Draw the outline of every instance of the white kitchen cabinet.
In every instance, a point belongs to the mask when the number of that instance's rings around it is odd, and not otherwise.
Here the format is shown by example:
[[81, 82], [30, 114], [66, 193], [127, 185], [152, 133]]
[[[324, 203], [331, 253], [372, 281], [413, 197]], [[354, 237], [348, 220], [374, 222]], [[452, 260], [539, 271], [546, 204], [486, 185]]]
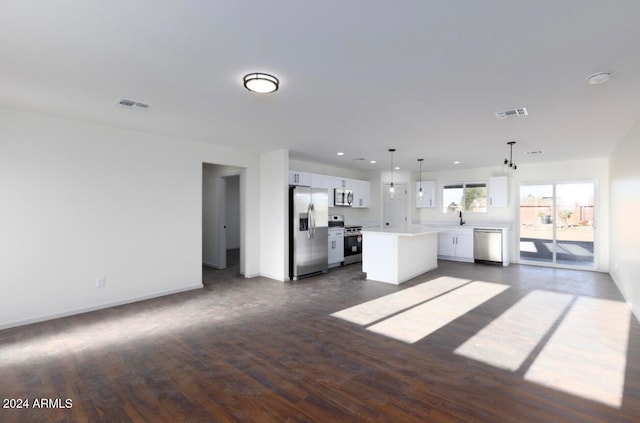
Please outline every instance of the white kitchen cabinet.
[[333, 180], [333, 188], [350, 188], [348, 182], [349, 182], [349, 178], [335, 177], [334, 175]]
[[288, 180], [289, 178], [289, 185], [306, 186], [311, 186], [311, 173], [290, 170]]
[[311, 173], [311, 179], [310, 186], [316, 188], [320, 188], [333, 189], [333, 176]]
[[[370, 207], [370, 182], [365, 180], [337, 177], [334, 176], [332, 187], [334, 188], [341, 188], [353, 190], [354, 197], [352, 207], [357, 208], [366, 208]], [[330, 206], [333, 206], [332, 201], [330, 201]], [[330, 195], [333, 195], [333, 189], [332, 189]]]
[[344, 260], [344, 239], [342, 235], [333, 234], [330, 230], [328, 237], [328, 263], [330, 266], [342, 263]]
[[438, 234], [438, 256], [443, 259], [459, 261], [472, 262], [474, 261], [473, 247], [473, 228], [457, 228], [453, 229], [448, 229]]
[[327, 189], [328, 197], [328, 207], [333, 207], [334, 205], [333, 177], [328, 175], [316, 174], [311, 174], [311, 182], [310, 186], [314, 188], [322, 188]]
[[354, 194], [353, 207], [358, 208], [366, 208], [370, 207], [370, 182], [365, 180], [358, 180], [350, 179], [348, 184], [350, 189], [353, 189]]
[[[436, 181], [417, 181], [416, 184], [416, 208], [432, 208], [436, 207]], [[419, 195], [421, 186], [423, 194], [422, 196]]]
[[509, 181], [507, 176], [497, 176], [489, 178], [488, 197], [488, 207], [508, 207], [508, 199]]

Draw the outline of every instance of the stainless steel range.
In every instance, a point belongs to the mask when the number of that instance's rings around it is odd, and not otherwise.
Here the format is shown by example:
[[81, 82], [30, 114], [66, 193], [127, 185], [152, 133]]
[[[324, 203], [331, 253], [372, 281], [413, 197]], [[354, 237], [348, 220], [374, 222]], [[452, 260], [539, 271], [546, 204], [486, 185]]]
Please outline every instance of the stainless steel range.
[[355, 226], [345, 226], [344, 231], [344, 265], [363, 261], [362, 260], [362, 236], [361, 232], [362, 226], [353, 225]]
[[343, 215], [330, 215], [328, 225], [328, 266], [331, 267], [339, 266], [344, 264], [344, 219]]

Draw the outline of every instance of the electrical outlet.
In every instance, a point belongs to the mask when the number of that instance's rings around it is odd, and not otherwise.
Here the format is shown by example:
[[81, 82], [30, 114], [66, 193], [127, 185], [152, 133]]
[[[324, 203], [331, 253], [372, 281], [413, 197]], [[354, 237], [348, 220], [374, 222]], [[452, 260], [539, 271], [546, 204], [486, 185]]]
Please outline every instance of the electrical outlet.
[[105, 287], [106, 283], [106, 277], [102, 276], [96, 278], [96, 287], [101, 288]]

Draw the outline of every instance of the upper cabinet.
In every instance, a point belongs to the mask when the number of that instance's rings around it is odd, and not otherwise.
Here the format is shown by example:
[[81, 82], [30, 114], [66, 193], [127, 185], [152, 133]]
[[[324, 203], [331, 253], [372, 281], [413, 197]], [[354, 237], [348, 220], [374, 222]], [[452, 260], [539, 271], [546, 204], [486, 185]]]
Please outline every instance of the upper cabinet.
[[333, 188], [347, 188], [351, 189], [350, 182], [351, 180], [347, 178], [337, 177], [333, 177]]
[[366, 208], [370, 207], [370, 182], [365, 180], [352, 179], [290, 170], [289, 173], [289, 185], [308, 186], [316, 188], [325, 188], [328, 190], [329, 202], [329, 207], [334, 207], [334, 188], [343, 188], [353, 190], [353, 203], [352, 207], [357, 208]]
[[311, 187], [318, 188], [325, 188], [331, 191], [331, 194], [333, 194], [333, 177], [327, 175], [315, 174], [311, 174]]
[[311, 187], [318, 188], [323, 188], [327, 189], [328, 193], [328, 207], [333, 207], [334, 205], [333, 177], [332, 176], [317, 174], [311, 174]]
[[[417, 181], [416, 184], [416, 208], [431, 208], [436, 207], [436, 181]], [[420, 187], [422, 187], [422, 191], [423, 195], [420, 197]]]
[[509, 181], [507, 176], [497, 176], [489, 178], [488, 203], [488, 207], [508, 207], [508, 201]]
[[289, 170], [289, 185], [307, 186], [311, 186], [311, 174], [305, 172], [295, 171]]
[[349, 179], [350, 186], [347, 187], [353, 190], [354, 199], [352, 207], [359, 208], [366, 208], [370, 207], [370, 182], [365, 180], [361, 180]]

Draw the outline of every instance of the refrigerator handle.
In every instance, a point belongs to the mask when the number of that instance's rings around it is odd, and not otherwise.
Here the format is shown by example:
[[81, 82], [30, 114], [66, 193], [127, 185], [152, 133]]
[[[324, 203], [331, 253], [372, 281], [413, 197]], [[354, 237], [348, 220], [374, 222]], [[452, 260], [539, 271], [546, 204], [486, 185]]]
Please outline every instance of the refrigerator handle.
[[313, 211], [313, 204], [309, 203], [307, 208], [308, 224], [307, 235], [308, 239], [312, 239], [313, 237], [314, 220]]

